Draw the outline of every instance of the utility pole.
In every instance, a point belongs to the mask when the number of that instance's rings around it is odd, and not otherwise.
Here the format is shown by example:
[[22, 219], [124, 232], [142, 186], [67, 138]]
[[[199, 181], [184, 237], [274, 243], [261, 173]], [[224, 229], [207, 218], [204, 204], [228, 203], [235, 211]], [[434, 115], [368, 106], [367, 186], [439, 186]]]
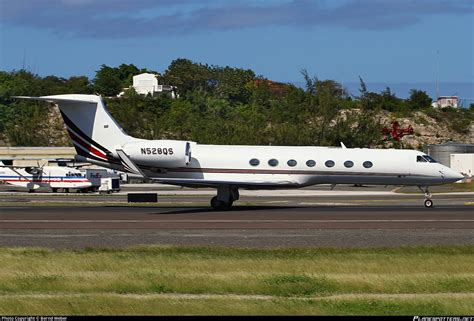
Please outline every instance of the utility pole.
[[439, 50], [437, 50], [437, 54], [436, 71], [436, 99], [438, 102], [439, 94]]

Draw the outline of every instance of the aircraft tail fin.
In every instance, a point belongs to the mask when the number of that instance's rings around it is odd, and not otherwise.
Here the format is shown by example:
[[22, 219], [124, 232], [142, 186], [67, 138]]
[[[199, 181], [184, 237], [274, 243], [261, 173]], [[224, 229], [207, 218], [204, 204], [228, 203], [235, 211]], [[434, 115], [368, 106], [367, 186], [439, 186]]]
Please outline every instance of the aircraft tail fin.
[[135, 140], [135, 138], [128, 136], [107, 111], [102, 97], [94, 95], [88, 95], [68, 94], [66, 95], [59, 95], [36, 97], [17, 96], [13, 98], [37, 100], [50, 102], [58, 105], [63, 119], [67, 127], [68, 133], [73, 143], [78, 155], [90, 159], [102, 162], [118, 162], [118, 158], [116, 154], [116, 150], [126, 143]]

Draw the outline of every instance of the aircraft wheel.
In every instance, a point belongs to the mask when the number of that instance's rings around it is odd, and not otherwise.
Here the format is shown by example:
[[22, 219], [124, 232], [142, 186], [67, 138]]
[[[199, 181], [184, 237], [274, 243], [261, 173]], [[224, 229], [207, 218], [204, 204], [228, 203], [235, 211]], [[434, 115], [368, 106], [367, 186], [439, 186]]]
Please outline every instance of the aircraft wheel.
[[214, 210], [227, 210], [231, 208], [233, 202], [227, 203], [229, 202], [225, 202], [218, 200], [217, 196], [214, 196], [211, 200], [211, 205]]
[[59, 192], [58, 191], [58, 188], [52, 188], [52, 192], [55, 193]]
[[430, 199], [426, 199], [424, 202], [425, 207], [428, 208], [432, 208], [433, 206], [434, 205], [432, 200]]
[[29, 193], [33, 193], [36, 191], [33, 189], [29, 189], [28, 193], [29, 191]]

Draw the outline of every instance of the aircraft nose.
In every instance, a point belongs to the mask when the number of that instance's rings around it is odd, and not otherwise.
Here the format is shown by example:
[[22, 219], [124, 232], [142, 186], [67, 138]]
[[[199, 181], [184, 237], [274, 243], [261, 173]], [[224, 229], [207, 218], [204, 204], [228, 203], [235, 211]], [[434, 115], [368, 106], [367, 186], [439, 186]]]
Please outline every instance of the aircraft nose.
[[444, 171], [445, 173], [444, 172], [445, 179], [450, 181], [453, 182], [460, 181], [458, 180], [464, 179], [464, 175], [456, 171], [451, 169], [448, 169]]

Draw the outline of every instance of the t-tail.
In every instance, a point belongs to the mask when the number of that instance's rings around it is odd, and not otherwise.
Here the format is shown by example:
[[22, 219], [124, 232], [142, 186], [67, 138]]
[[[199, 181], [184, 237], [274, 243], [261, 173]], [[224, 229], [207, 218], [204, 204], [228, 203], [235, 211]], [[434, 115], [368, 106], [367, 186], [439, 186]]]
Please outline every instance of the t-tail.
[[[147, 154], [153, 153], [161, 145], [154, 141], [139, 139], [129, 136], [125, 132], [109, 113], [106, 108], [102, 97], [93, 95], [68, 94], [50, 96], [34, 97], [16, 96], [15, 98], [45, 101], [53, 103], [58, 105], [69, 135], [77, 152], [76, 160], [91, 162], [102, 166], [145, 176], [135, 162], [141, 163], [144, 168], [149, 168], [148, 159], [140, 159]], [[167, 143], [175, 157], [165, 157], [161, 163], [162, 167], [179, 166], [183, 163], [188, 164], [191, 157], [190, 142], [160, 140]], [[156, 155], [155, 160], [160, 160], [160, 155]]]
[[14, 97], [17, 98], [47, 101], [58, 105], [63, 119], [66, 125], [68, 133], [72, 141], [78, 155], [77, 159], [81, 161], [90, 161], [108, 167], [115, 167], [120, 170], [122, 166], [116, 151], [126, 144], [138, 140], [126, 134], [105, 108], [103, 99], [99, 96], [89, 95], [67, 94], [69, 95], [60, 95], [36, 97]]

